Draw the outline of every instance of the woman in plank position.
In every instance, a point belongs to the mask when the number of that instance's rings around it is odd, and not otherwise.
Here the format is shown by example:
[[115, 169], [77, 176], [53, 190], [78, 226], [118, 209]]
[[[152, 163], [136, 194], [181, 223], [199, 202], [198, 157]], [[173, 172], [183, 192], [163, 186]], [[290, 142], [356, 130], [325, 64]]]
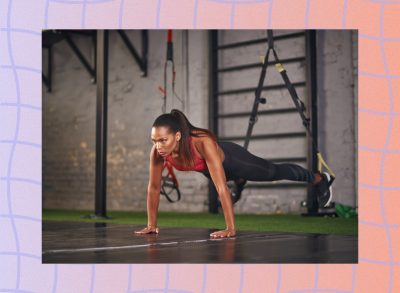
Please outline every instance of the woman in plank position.
[[233, 179], [236, 183], [236, 193], [240, 193], [246, 181], [263, 181], [288, 180], [306, 182], [313, 184], [317, 193], [320, 208], [330, 203], [332, 196], [331, 188], [328, 183], [330, 178], [328, 173], [313, 173], [296, 164], [276, 164], [252, 154], [242, 147], [232, 142], [217, 142], [216, 136], [208, 130], [193, 126], [181, 111], [174, 109], [170, 113], [161, 115], [154, 121], [151, 133], [151, 137], [153, 144], [150, 154], [150, 175], [147, 193], [147, 204], [148, 222], [147, 227], [134, 233], [143, 234], [158, 233], [157, 220], [163, 164], [165, 160], [171, 163], [177, 170], [186, 171], [195, 171], [200, 172], [213, 181], [219, 197], [223, 211], [227, 229], [210, 233], [210, 238], [222, 238], [235, 236], [236, 232], [231, 194], [226, 182]]

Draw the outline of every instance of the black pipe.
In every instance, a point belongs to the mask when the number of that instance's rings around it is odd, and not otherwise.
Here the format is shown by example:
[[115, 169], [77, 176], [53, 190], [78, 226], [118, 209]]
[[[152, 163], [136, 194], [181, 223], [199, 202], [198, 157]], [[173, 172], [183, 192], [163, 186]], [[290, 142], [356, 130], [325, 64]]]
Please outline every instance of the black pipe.
[[[309, 156], [310, 160], [309, 165], [309, 169], [313, 169], [313, 172], [317, 172], [318, 166], [318, 160], [317, 156], [316, 149], [318, 149], [318, 125], [317, 92], [317, 66], [316, 31], [314, 30], [309, 30], [306, 35], [306, 46], [308, 61], [307, 74], [309, 98], [309, 102], [311, 106], [311, 132], [313, 137], [315, 148], [312, 147], [311, 137], [309, 137]], [[318, 214], [318, 209], [319, 209], [316, 195], [313, 188], [309, 186], [307, 196], [307, 211], [309, 216], [316, 215]]]
[[[218, 65], [218, 52], [216, 49], [218, 46], [218, 31], [212, 30], [209, 34], [209, 53], [211, 57], [209, 66], [210, 70], [209, 74], [210, 78], [209, 85], [209, 128], [213, 131], [216, 136], [218, 136], [218, 105], [218, 75], [217, 71]], [[214, 185], [211, 180], [209, 183], [209, 213], [218, 213], [218, 195]]]
[[97, 86], [96, 131], [96, 163], [95, 170], [96, 168], [95, 189], [95, 216], [103, 218], [107, 217], [106, 214], [106, 196], [107, 152], [107, 131], [108, 83], [108, 31], [100, 30], [97, 33], [97, 70], [96, 74]]

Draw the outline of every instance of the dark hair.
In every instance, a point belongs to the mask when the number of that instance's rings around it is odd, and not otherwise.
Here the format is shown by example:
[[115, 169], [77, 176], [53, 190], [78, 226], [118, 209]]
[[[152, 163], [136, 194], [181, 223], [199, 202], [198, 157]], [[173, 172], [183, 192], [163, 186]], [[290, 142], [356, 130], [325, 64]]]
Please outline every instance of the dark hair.
[[153, 127], [157, 127], [164, 126], [169, 128], [174, 134], [180, 131], [181, 133], [181, 139], [179, 142], [179, 150], [182, 155], [182, 160], [185, 166], [194, 166], [194, 155], [191, 147], [189, 143], [189, 136], [202, 137], [206, 136], [210, 137], [215, 141], [217, 140], [216, 136], [210, 131], [206, 129], [196, 127], [192, 125], [184, 114], [180, 111], [176, 109], [172, 109], [170, 113], [160, 115], [153, 123]]

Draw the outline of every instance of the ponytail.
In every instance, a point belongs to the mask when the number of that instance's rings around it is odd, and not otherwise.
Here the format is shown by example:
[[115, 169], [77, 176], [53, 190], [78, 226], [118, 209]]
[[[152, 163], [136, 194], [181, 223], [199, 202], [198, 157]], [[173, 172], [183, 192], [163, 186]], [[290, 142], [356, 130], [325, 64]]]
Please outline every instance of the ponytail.
[[207, 136], [211, 138], [215, 141], [217, 141], [216, 136], [210, 131], [206, 129], [196, 127], [192, 125], [184, 114], [180, 110], [174, 109], [168, 114], [164, 114], [158, 117], [153, 124], [153, 127], [164, 126], [170, 127], [171, 130], [175, 133], [179, 131], [181, 132], [181, 138], [179, 142], [179, 149], [182, 156], [182, 160], [185, 166], [194, 166], [194, 154], [190, 145], [189, 140], [190, 136], [198, 137], [202, 137]]

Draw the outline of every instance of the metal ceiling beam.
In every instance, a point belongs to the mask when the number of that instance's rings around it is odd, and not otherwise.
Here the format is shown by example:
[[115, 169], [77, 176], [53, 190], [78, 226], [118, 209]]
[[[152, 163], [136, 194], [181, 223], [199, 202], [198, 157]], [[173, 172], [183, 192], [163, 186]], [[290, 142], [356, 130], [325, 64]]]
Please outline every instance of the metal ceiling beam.
[[96, 79], [96, 74], [95, 70], [90, 64], [84, 56], [82, 52], [81, 52], [76, 44], [72, 39], [69, 33], [70, 32], [64, 32], [65, 38], [68, 44], [78, 58], [79, 60], [90, 75], [92, 79], [93, 83]]
[[118, 33], [121, 37], [124, 43], [134, 59], [138, 65], [141, 71], [142, 76], [145, 77], [147, 76], [147, 66], [148, 44], [148, 33], [146, 30], [141, 32], [142, 46], [142, 50], [141, 55], [143, 56], [140, 56], [138, 52], [133, 45], [126, 33], [122, 30], [118, 30]]

